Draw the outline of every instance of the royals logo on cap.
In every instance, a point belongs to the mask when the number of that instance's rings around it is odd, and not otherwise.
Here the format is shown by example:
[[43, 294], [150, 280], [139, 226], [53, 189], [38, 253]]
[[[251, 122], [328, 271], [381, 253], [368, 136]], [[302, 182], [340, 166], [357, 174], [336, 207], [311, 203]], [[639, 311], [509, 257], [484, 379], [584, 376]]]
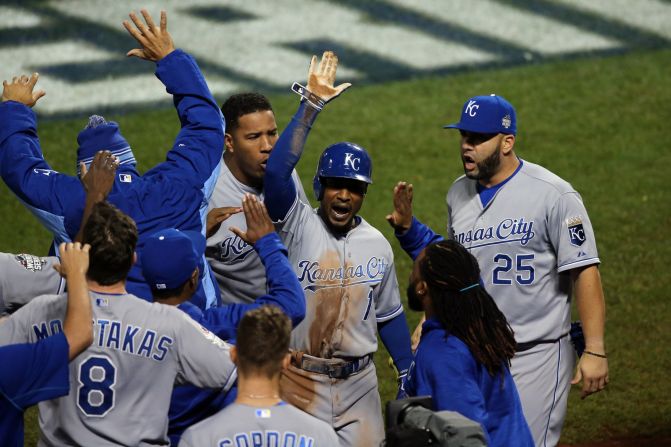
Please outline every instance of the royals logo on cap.
[[492, 94], [487, 96], [478, 96], [471, 98], [463, 104], [460, 122], [444, 126], [444, 128], [453, 128], [474, 133], [491, 134], [499, 134], [497, 133], [516, 135], [516, 115], [514, 107], [504, 98], [500, 96]]

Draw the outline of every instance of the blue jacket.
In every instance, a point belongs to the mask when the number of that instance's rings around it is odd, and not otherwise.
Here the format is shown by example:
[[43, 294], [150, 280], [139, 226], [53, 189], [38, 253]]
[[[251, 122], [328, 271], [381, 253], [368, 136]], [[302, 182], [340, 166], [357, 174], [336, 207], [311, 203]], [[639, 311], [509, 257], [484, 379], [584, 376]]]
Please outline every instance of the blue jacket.
[[478, 363], [466, 345], [457, 337], [449, 336], [437, 320], [427, 319], [422, 328], [422, 336], [404, 385], [406, 393], [410, 396], [432, 395], [435, 411], [449, 410], [457, 412], [481, 424], [488, 438], [488, 446], [534, 446], [531, 433], [522, 411], [522, 407], [516, 387], [508, 368], [504, 368], [503, 375], [491, 376], [483, 365]]
[[[289, 262], [287, 250], [276, 233], [270, 233], [257, 241], [253, 246], [266, 269], [268, 293], [258, 298], [252, 304], [230, 304], [202, 311], [187, 301], [178, 307], [203, 326], [221, 338], [234, 343], [238, 326], [245, 313], [263, 305], [276, 305], [291, 319], [294, 328], [305, 318], [306, 306], [304, 292]], [[188, 427], [214, 414], [235, 400], [237, 393], [237, 385], [227, 391], [202, 389], [191, 385], [178, 386], [174, 388], [169, 411], [169, 434], [172, 445], [177, 445], [182, 434]]]
[[[194, 59], [181, 50], [175, 50], [156, 64], [156, 76], [165, 84], [167, 92], [171, 94], [181, 123], [181, 129], [164, 161], [142, 175], [138, 173], [133, 162], [119, 166], [116, 179], [108, 200], [135, 220], [139, 234], [137, 249], [140, 261], [145, 237], [165, 228], [204, 232], [208, 198], [211, 194], [220, 169], [224, 144], [224, 124], [222, 115]], [[54, 236], [56, 243], [70, 240], [77, 234], [81, 221], [86, 194], [78, 178], [54, 171], [44, 159], [37, 134], [36, 116], [32, 109], [20, 103], [9, 101], [0, 104], [0, 175], [12, 191]], [[218, 304], [218, 288], [213, 282], [209, 265], [205, 262], [206, 272], [201, 290], [192, 301], [202, 309]], [[128, 276], [127, 291], [135, 295], [151, 301], [151, 292], [143, 277], [139, 262], [131, 270]]]

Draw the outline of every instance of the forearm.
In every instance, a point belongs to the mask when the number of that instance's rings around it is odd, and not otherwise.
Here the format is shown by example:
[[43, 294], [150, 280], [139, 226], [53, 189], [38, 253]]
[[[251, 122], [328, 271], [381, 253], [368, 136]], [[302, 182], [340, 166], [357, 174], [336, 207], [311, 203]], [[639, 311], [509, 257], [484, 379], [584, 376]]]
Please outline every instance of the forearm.
[[94, 205], [105, 200], [105, 195], [98, 193], [96, 194], [87, 194], [86, 199], [85, 205], [80, 226], [77, 234], [74, 239], [74, 242], [82, 242], [83, 236], [83, 230], [86, 223], [92, 212]]
[[378, 332], [383, 343], [389, 352], [400, 374], [403, 375], [409, 367], [413, 358], [411, 349], [409, 328], [403, 312], [395, 317], [384, 322], [378, 323]]
[[64, 333], [67, 339], [69, 347], [69, 359], [71, 360], [90, 345], [93, 339], [91, 306], [85, 274], [82, 272], [70, 272], [67, 277], [68, 297], [66, 318], [64, 322]]
[[297, 191], [291, 177], [292, 171], [296, 166], [303, 152], [304, 146], [312, 125], [320, 112], [306, 102], [302, 102], [289, 124], [281, 134], [268, 160], [264, 180], [264, 186], [265, 202], [271, 219], [278, 221], [283, 219], [296, 199]]
[[287, 257], [287, 251], [276, 233], [271, 233], [258, 240], [254, 245], [256, 251], [265, 267], [268, 287], [268, 294], [259, 298], [256, 302], [266, 304], [273, 304], [281, 308], [290, 318], [294, 327], [298, 325], [305, 317], [306, 307], [304, 293], [295, 273], [292, 268]]
[[583, 328], [586, 350], [601, 354], [605, 353], [605, 344], [604, 340], [605, 324], [605, 301], [599, 271], [597, 265], [592, 265], [571, 273], [574, 281], [574, 292], [578, 311]]
[[396, 233], [395, 234], [403, 250], [414, 260], [426, 246], [444, 239], [441, 235], [436, 233], [429, 227], [421, 222], [413, 216], [411, 226], [409, 230], [402, 234]]

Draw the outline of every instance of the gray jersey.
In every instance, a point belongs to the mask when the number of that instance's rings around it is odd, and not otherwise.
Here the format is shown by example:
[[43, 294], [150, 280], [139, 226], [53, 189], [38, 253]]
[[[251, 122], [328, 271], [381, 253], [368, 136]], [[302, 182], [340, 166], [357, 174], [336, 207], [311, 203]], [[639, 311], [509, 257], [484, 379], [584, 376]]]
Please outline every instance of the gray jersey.
[[463, 244], [478, 260], [486, 289], [493, 297], [513, 329], [518, 343], [559, 338], [570, 330], [570, 312], [571, 280], [569, 275], [560, 273], [576, 268], [599, 263], [593, 229], [579, 194], [565, 181], [543, 167], [524, 161], [519, 171], [499, 189], [487, 206], [483, 208], [476, 189], [476, 181], [462, 176], [453, 185], [447, 194], [448, 214], [448, 232], [450, 237]]
[[331, 233], [315, 209], [297, 199], [283, 222], [277, 225], [278, 231], [288, 249], [290, 261], [305, 292], [306, 304], [306, 317], [292, 332], [291, 347], [317, 357], [325, 358], [340, 357], [361, 357], [377, 351], [377, 323], [391, 319], [403, 311], [400, 299], [391, 246], [381, 233], [357, 215], [360, 223], [341, 238]]
[[[68, 396], [40, 403], [41, 446], [57, 446], [68, 445], [97, 446], [127, 445], [140, 446], [169, 445], [167, 434], [169, 405], [173, 384], [187, 382], [203, 387], [230, 387], [236, 376], [235, 368], [230, 359], [228, 345], [199, 325], [178, 308], [155, 303], [151, 304], [132, 295], [110, 295], [91, 292], [94, 326], [94, 343], [70, 363], [70, 392]], [[67, 295], [41, 297], [30, 302], [0, 325], [0, 344], [35, 342], [61, 330], [67, 303]]]
[[18, 254], [0, 253], [0, 315], [14, 311], [32, 299], [42, 295], [63, 293], [65, 285], [64, 280], [52, 266], [59, 263], [58, 257], [39, 257], [28, 254]]
[[319, 447], [338, 447], [338, 439], [333, 429], [326, 423], [283, 402], [271, 407], [254, 407], [243, 404], [234, 403], [215, 415], [189, 428], [182, 436], [179, 447], [220, 447], [267, 446], [288, 447], [292, 446]]
[[[265, 269], [254, 249], [229, 230], [229, 227], [236, 227], [246, 232], [246, 221], [243, 213], [238, 213], [223, 222], [218, 232], [207, 240], [206, 257], [214, 273], [222, 295], [222, 303], [251, 303], [258, 297], [267, 293]], [[219, 177], [208, 205], [209, 209], [227, 206], [241, 206], [244, 194], [249, 193], [264, 198], [261, 191], [240, 182], [236, 179], [226, 164], [222, 161]], [[295, 169], [292, 174], [300, 200], [305, 203], [309, 203]]]

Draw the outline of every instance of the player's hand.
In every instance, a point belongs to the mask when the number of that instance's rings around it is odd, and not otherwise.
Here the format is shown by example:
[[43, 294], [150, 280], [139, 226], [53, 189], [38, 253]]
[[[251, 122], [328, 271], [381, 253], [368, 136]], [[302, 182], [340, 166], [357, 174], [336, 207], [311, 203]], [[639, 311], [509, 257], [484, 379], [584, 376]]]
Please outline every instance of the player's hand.
[[243, 232], [239, 229], [231, 226], [229, 229], [248, 244], [252, 245], [262, 237], [275, 231], [274, 226], [265, 206], [257, 197], [251, 194], [245, 194], [243, 199], [242, 206], [245, 215], [247, 227], [247, 231]]
[[80, 163], [81, 177], [82, 184], [88, 196], [92, 196], [99, 201], [105, 200], [112, 188], [114, 184], [116, 170], [119, 165], [119, 161], [117, 157], [109, 151], [98, 151], [95, 156], [88, 169], [84, 163]]
[[142, 21], [134, 12], [130, 12], [129, 16], [135, 26], [131, 25], [130, 21], [124, 20], [123, 25], [132, 37], [140, 44], [142, 48], [138, 48], [128, 51], [127, 56], [135, 56], [142, 59], [157, 62], [175, 50], [174, 44], [172, 38], [167, 30], [167, 16], [165, 11], [161, 11], [160, 22], [160, 26], [157, 27], [147, 10], [142, 9], [141, 13], [145, 20], [146, 26]]
[[64, 278], [71, 277], [77, 275], [85, 275], [88, 269], [89, 263], [89, 255], [90, 245], [77, 242], [70, 242], [68, 243], [61, 243], [59, 247], [60, 264], [54, 264], [54, 269]]
[[216, 234], [220, 227], [222, 222], [226, 220], [231, 216], [240, 212], [243, 210], [241, 207], [221, 207], [217, 208], [214, 208], [208, 212], [206, 223], [206, 237], [209, 238]]
[[398, 182], [393, 191], [393, 203], [394, 209], [391, 214], [387, 215], [386, 219], [396, 232], [403, 233], [410, 229], [412, 222], [413, 212], [412, 208], [413, 190], [413, 185], [406, 182]]
[[39, 73], [34, 73], [29, 77], [25, 75], [13, 78], [11, 82], [3, 81], [3, 86], [2, 101], [14, 101], [19, 102], [29, 107], [33, 107], [39, 99], [47, 93], [43, 90], [34, 91], [34, 88], [39, 77]]
[[582, 381], [581, 400], [590, 395], [603, 390], [609, 382], [608, 369], [608, 364], [607, 359], [584, 353], [579, 360], [574, 377], [570, 384], [575, 385]]
[[416, 351], [420, 341], [422, 333], [422, 327], [424, 323], [426, 320], [424, 313], [413, 333], [411, 336], [411, 348], [414, 354], [415, 350]]
[[338, 62], [338, 57], [331, 51], [327, 51], [323, 53], [321, 61], [319, 63], [316, 55], [312, 57], [308, 75], [308, 82], [307, 89], [312, 93], [318, 96], [326, 102], [338, 96], [344, 91], [351, 86], [351, 83], [343, 83], [338, 86], [334, 86]]

